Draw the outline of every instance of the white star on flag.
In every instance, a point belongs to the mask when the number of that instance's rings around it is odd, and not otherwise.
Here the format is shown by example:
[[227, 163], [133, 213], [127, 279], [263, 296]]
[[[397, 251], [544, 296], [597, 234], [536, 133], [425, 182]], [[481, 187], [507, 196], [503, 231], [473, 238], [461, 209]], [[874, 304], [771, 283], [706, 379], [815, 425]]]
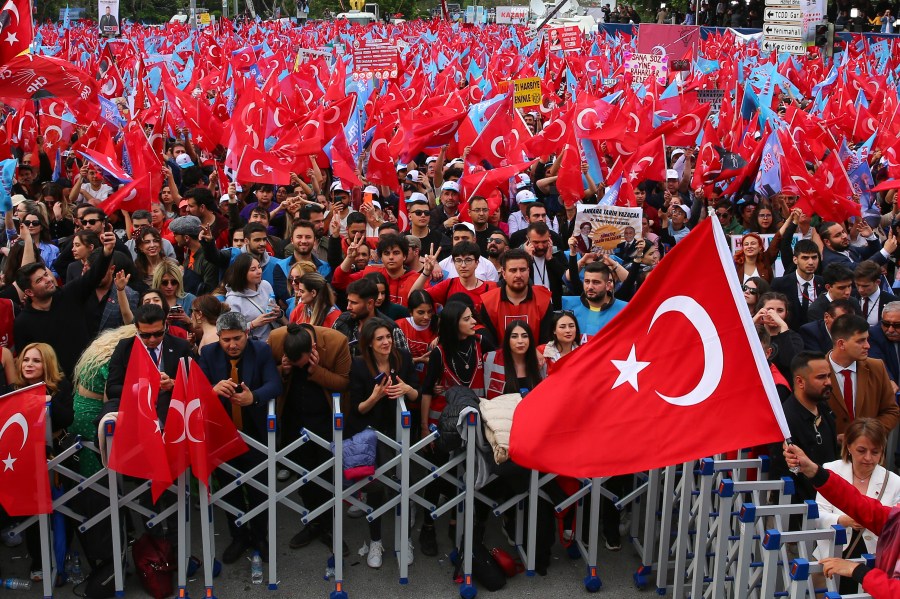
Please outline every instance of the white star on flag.
[[11, 45], [12, 45], [18, 42], [18, 40], [15, 32], [10, 32], [7, 36], [5, 41]]
[[619, 360], [611, 360], [614, 366], [618, 369], [620, 373], [611, 388], [614, 389], [626, 382], [632, 386], [635, 391], [639, 391], [638, 386], [637, 375], [651, 363], [636, 360], [635, 347], [633, 344], [628, 357], [625, 361]]
[[4, 471], [14, 470], [13, 464], [18, 460], [16, 458], [12, 458], [11, 454], [8, 454], [7, 458], [1, 461], [5, 464]]

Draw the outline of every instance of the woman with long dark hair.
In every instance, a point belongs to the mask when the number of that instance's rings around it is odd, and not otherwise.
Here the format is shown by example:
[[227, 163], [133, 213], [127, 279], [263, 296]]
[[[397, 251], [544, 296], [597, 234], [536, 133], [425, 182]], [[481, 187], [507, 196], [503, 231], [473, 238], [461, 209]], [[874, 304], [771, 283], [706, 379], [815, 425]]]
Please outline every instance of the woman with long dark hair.
[[538, 354], [543, 356], [546, 362], [548, 374], [552, 373], [554, 364], [563, 357], [579, 347], [581, 339], [580, 328], [573, 312], [569, 310], [554, 311], [552, 315], [551, 341], [537, 347]]
[[140, 229], [136, 238], [135, 249], [137, 256], [135, 260], [135, 265], [137, 269], [138, 278], [148, 287], [152, 285], [153, 274], [157, 266], [163, 262], [164, 258], [162, 247], [162, 237], [159, 231], [151, 226], [145, 226]]
[[485, 358], [484, 373], [485, 398], [492, 399], [500, 395], [534, 389], [546, 376], [546, 367], [540, 365], [535, 340], [528, 324], [522, 320], [514, 320], [508, 324], [504, 333], [502, 349], [488, 353]]
[[32, 201], [25, 210], [20, 223], [26, 227], [39, 248], [41, 260], [54, 275], [58, 274], [54, 269], [53, 265], [59, 255], [59, 248], [52, 243], [48, 220], [46, 214], [45, 208]]
[[268, 303], [270, 298], [274, 293], [270, 283], [263, 279], [259, 261], [250, 254], [245, 253], [238, 256], [225, 273], [224, 281], [227, 290], [225, 301], [231, 306], [233, 311], [241, 312], [248, 320], [251, 328], [250, 332], [253, 337], [259, 340], [265, 341], [282, 316], [280, 310], [276, 311], [270, 310]]
[[[386, 320], [376, 317], [366, 321], [361, 330], [358, 339], [360, 355], [352, 361], [349, 379], [349, 405], [344, 409], [347, 416], [345, 436], [351, 437], [370, 427], [391, 438], [395, 436], [395, 402], [402, 397], [407, 403], [419, 399], [418, 382], [410, 353], [394, 346], [391, 326]], [[369, 567], [378, 568], [382, 565], [381, 518], [369, 523], [370, 541], [367, 559]], [[367, 489], [369, 506], [376, 507], [383, 502], [383, 488], [371, 485]], [[379, 464], [385, 463], [386, 459], [379, 450], [377, 459]], [[413, 553], [410, 547], [410, 561]]]
[[395, 304], [390, 300], [389, 289], [390, 289], [388, 281], [384, 274], [377, 272], [370, 272], [363, 276], [373, 281], [376, 285], [378, 292], [375, 303], [376, 310], [382, 313], [389, 318], [395, 320], [409, 316], [409, 310], [400, 304]]
[[318, 273], [308, 273], [298, 277], [293, 275], [293, 270], [289, 283], [294, 289], [297, 304], [289, 313], [290, 321], [297, 324], [309, 324], [331, 328], [342, 312], [335, 306], [336, 300], [335, 293], [325, 278]]

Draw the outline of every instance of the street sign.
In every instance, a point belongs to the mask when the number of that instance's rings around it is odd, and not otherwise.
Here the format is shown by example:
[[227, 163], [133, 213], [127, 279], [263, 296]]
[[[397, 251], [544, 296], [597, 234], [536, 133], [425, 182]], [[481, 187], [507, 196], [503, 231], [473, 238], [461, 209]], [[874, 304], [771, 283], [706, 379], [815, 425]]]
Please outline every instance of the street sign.
[[788, 53], [792, 54], [803, 55], [807, 53], [807, 47], [802, 41], [798, 40], [771, 38], [765, 38], [761, 47], [764, 51], [771, 52]]
[[765, 6], [768, 7], [772, 6], [779, 7], [800, 7], [804, 4], [803, 0], [765, 0]]
[[766, 23], [763, 28], [763, 32], [768, 36], [787, 38], [792, 38], [803, 39], [803, 25], [798, 24]]
[[776, 8], [772, 7], [767, 7], [764, 11], [764, 18], [765, 22], [800, 22], [804, 20], [803, 10], [800, 8], [780, 7]]

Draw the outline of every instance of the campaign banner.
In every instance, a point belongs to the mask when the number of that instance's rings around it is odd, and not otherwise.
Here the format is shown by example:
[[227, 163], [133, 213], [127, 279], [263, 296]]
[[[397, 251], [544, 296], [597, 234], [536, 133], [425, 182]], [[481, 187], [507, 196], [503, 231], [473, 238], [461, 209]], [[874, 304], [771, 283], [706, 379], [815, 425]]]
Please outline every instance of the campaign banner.
[[567, 26], [565, 27], [558, 27], [549, 29], [549, 36], [550, 50], [553, 51], [561, 50], [565, 52], [580, 50], [581, 44], [581, 38], [582, 34], [578, 26]]
[[718, 112], [724, 97], [724, 90], [718, 89], [697, 89], [697, 99], [699, 103], [711, 104], [712, 112]]
[[648, 77], [654, 77], [660, 85], [666, 85], [668, 76], [668, 65], [666, 55], [636, 53], [636, 54], [624, 52], [624, 64], [625, 72], [631, 75], [631, 81], [633, 86], [637, 86], [643, 84]]
[[382, 79], [397, 78], [399, 70], [399, 52], [396, 46], [388, 43], [369, 41], [362, 41], [356, 40], [354, 44], [352, 55], [354, 64], [351, 78], [355, 81], [366, 79]]
[[523, 25], [527, 23], [530, 9], [526, 6], [500, 6], [495, 9], [495, 19], [497, 24], [516, 24]]
[[542, 100], [541, 79], [537, 77], [514, 80], [514, 108], [521, 108], [535, 106], [539, 106]]
[[118, 36], [120, 31], [119, 26], [119, 0], [98, 0], [99, 28], [100, 35], [108, 37], [114, 37]]
[[[637, 53], [644, 54], [665, 54], [672, 62], [684, 59], [687, 56], [693, 56], [700, 40], [700, 31], [698, 26], [670, 25], [664, 24], [642, 23], [638, 31]], [[680, 70], [673, 67], [678, 65], [669, 64], [669, 70]]]
[[622, 241], [630, 241], [634, 239], [640, 239], [642, 230], [642, 209], [613, 206], [585, 205], [579, 203], [575, 223], [575, 236], [589, 236], [592, 242], [592, 250], [607, 252], [614, 250]]

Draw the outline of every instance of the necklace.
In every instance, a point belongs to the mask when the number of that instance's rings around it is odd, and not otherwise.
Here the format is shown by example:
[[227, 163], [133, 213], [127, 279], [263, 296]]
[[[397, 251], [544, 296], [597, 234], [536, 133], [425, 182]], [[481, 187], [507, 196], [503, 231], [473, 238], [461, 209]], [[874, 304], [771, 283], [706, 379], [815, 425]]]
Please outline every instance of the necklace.
[[860, 483], [863, 483], [867, 481], [871, 478], [871, 473], [868, 477], [864, 478], [861, 478], [855, 475], [855, 471], [854, 473], [854, 479]]
[[[467, 372], [470, 368], [470, 359], [475, 345], [470, 345], [468, 349], [464, 352], [459, 350], [457, 351], [457, 355], [463, 359], [463, 367]], [[455, 366], [455, 361], [456, 355], [453, 359]]]

